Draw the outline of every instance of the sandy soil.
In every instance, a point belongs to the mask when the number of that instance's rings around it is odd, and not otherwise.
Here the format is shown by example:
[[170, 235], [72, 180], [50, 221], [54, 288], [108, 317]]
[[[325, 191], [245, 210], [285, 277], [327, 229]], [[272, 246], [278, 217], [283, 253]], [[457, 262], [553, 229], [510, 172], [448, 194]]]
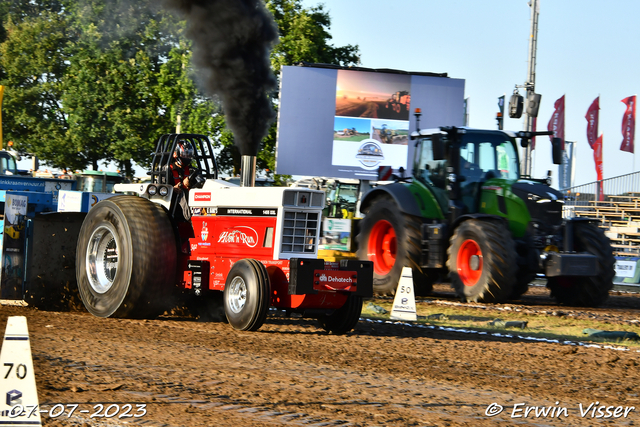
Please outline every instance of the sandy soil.
[[[0, 327], [3, 331], [7, 316], [27, 316], [41, 410], [51, 410], [56, 404], [79, 405], [72, 417], [42, 414], [43, 426], [96, 426], [129, 425], [162, 426], [390, 426], [593, 425], [604, 422], [613, 425], [640, 425], [640, 352], [537, 342], [422, 328], [404, 324], [385, 324], [361, 320], [354, 332], [344, 336], [326, 335], [312, 320], [271, 317], [257, 333], [242, 333], [232, 330], [228, 324], [199, 322], [187, 317], [167, 317], [155, 320], [100, 319], [83, 312], [45, 312], [26, 307], [0, 306]], [[640, 296], [612, 297], [613, 308], [619, 298], [624, 300], [621, 319], [637, 316]], [[99, 403], [119, 414], [111, 418], [89, 418]], [[145, 416], [121, 418], [127, 403], [133, 405], [129, 415], [142, 413], [138, 405], [145, 405]], [[531, 302], [544, 311], [545, 296], [532, 295]], [[485, 414], [496, 409], [503, 406], [502, 412], [490, 418]], [[593, 406], [613, 406], [602, 411], [603, 418]], [[539, 411], [551, 408], [545, 417]]]

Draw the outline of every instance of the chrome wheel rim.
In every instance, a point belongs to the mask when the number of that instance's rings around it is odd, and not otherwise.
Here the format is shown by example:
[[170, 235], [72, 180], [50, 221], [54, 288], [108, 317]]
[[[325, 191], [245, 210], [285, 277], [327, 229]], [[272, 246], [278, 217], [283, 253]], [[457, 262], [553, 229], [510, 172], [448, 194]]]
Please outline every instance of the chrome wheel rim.
[[229, 285], [228, 296], [228, 305], [232, 312], [236, 313], [240, 313], [244, 307], [246, 303], [247, 297], [247, 287], [243, 277], [235, 276]]
[[91, 287], [97, 294], [104, 294], [112, 287], [118, 270], [118, 255], [119, 253], [117, 241], [115, 237], [116, 233], [112, 226], [108, 225], [103, 225], [96, 229], [91, 236], [87, 250], [86, 259], [86, 272]]

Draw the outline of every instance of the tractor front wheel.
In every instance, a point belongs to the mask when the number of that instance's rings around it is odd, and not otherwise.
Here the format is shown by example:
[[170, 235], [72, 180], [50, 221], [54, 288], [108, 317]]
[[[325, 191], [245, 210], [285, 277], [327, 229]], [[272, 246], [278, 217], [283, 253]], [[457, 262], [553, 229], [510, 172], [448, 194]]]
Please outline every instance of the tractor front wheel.
[[589, 277], [582, 276], [562, 277], [548, 277], [547, 287], [551, 290], [551, 294], [559, 303], [571, 306], [596, 307], [600, 305], [608, 298], [609, 292], [613, 287], [613, 279], [615, 275], [615, 259], [610, 241], [600, 228], [590, 223], [578, 222], [574, 224], [574, 249], [578, 252], [587, 252], [597, 256], [596, 267], [596, 275]]
[[450, 240], [447, 265], [449, 269], [451, 281], [456, 293], [463, 301], [476, 302], [505, 302], [511, 294], [515, 273], [515, 244], [508, 230], [495, 221], [475, 219], [471, 219], [463, 222], [456, 228]]
[[394, 295], [404, 266], [408, 266], [417, 269], [421, 254], [421, 245], [420, 222], [418, 218], [402, 214], [394, 201], [390, 196], [384, 195], [373, 201], [364, 218], [360, 223], [360, 231], [357, 237], [358, 243], [358, 258], [362, 260], [368, 260], [373, 262], [374, 270], [373, 289], [375, 294], [386, 295]]
[[234, 264], [227, 277], [223, 294], [225, 315], [230, 324], [234, 329], [244, 331], [256, 331], [264, 324], [270, 304], [270, 283], [266, 268], [262, 263], [253, 259], [242, 259]]

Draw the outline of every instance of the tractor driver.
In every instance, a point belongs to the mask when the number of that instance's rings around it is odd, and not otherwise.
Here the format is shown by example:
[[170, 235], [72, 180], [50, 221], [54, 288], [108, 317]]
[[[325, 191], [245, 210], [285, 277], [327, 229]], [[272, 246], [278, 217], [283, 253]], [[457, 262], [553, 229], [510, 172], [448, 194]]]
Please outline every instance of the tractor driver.
[[173, 154], [173, 158], [170, 165], [174, 180], [174, 188], [179, 192], [190, 189], [189, 175], [191, 174], [190, 167], [191, 161], [194, 156], [194, 150], [190, 142], [182, 140], [177, 143], [177, 144]]
[[176, 202], [179, 206], [185, 221], [188, 221], [191, 217], [191, 213], [188, 204], [188, 190], [192, 187], [189, 176], [192, 171], [190, 167], [195, 152], [193, 147], [189, 141], [180, 140], [176, 145], [170, 165], [171, 170], [174, 182], [174, 191], [177, 195]]

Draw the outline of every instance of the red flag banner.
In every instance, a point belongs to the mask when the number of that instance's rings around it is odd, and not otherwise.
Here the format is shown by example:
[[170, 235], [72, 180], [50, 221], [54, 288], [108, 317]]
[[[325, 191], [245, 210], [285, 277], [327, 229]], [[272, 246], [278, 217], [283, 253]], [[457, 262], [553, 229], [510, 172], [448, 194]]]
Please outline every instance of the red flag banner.
[[599, 200], [604, 200], [603, 183], [602, 184], [603, 176], [603, 158], [602, 151], [603, 137], [604, 136], [600, 135], [595, 142], [593, 146], [593, 151], [596, 170], [597, 175], [597, 179], [599, 187]]
[[554, 111], [548, 124], [547, 129], [549, 131], [554, 132], [554, 134], [549, 136], [551, 140], [555, 137], [562, 139], [562, 149], [564, 152], [565, 146], [565, 96], [560, 97], [554, 104]]
[[593, 102], [589, 108], [587, 112], [585, 117], [588, 123], [587, 126], [587, 141], [592, 149], [598, 137], [598, 127], [599, 105], [599, 96]]
[[623, 140], [619, 150], [634, 153], [635, 118], [636, 114], [636, 96], [634, 95], [621, 100], [627, 107], [622, 119], [622, 130]]

